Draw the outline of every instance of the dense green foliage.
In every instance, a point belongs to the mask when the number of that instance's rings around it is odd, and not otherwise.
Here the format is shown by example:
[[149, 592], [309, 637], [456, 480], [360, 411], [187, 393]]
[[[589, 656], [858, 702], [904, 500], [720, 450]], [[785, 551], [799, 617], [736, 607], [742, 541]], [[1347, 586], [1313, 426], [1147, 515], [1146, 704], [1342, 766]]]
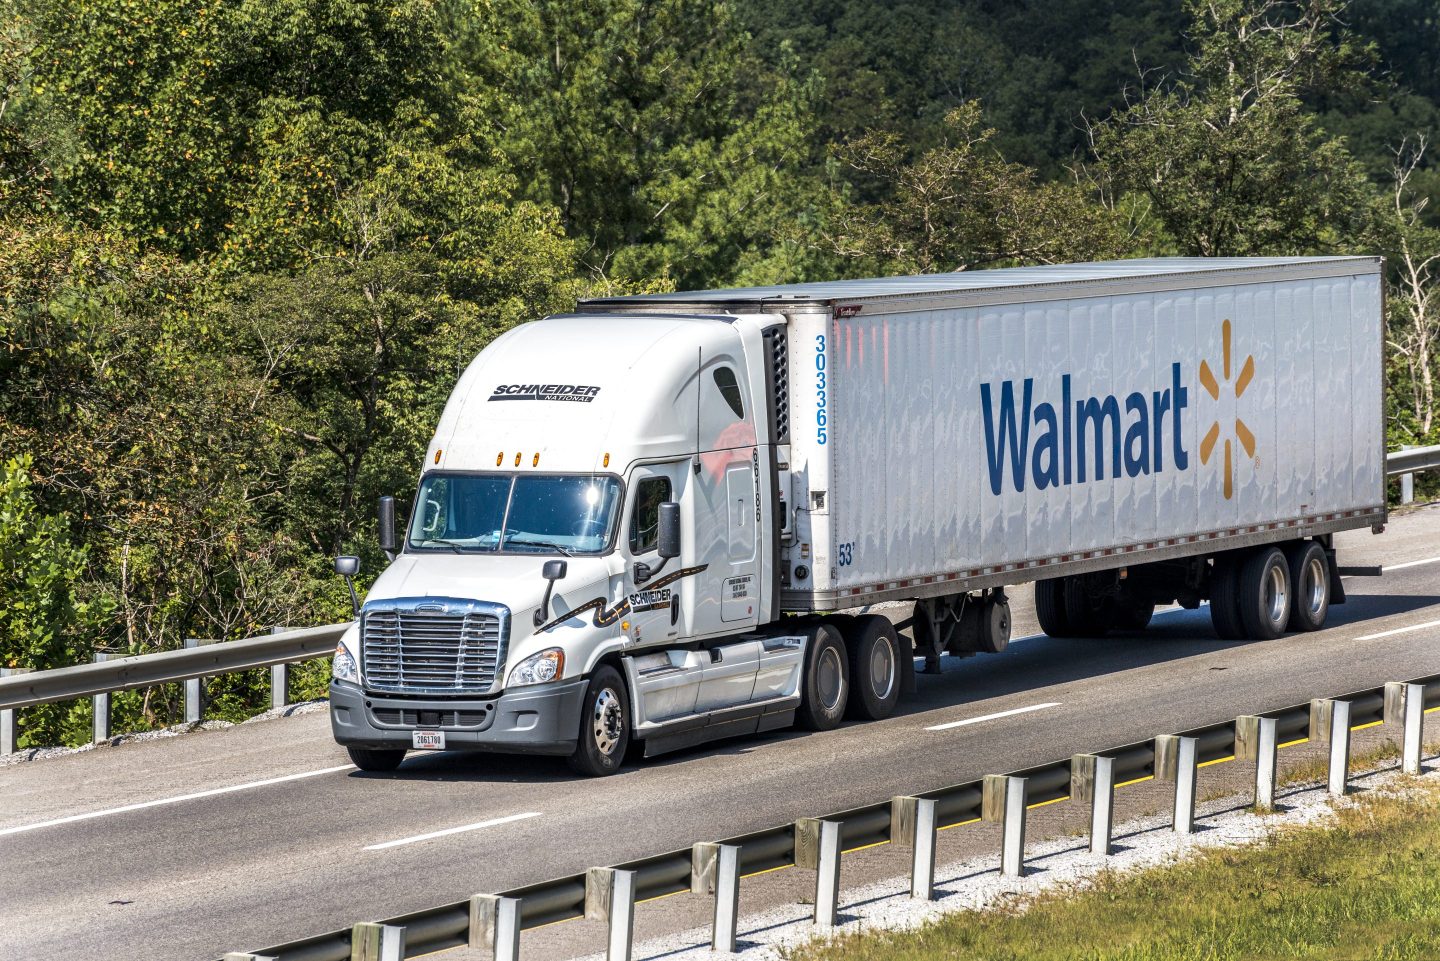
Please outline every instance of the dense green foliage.
[[[0, 551], [0, 665], [40, 667], [176, 647], [184, 637], [231, 637], [343, 617], [349, 602], [327, 559], [343, 549], [378, 567], [370, 509], [379, 493], [406, 493], [444, 398], [468, 360], [500, 331], [596, 291], [725, 285], [1171, 253], [1226, 254], [1367, 251], [1392, 257], [1392, 440], [1435, 442], [1434, 382], [1440, 169], [1423, 145], [1440, 124], [1440, 19], [1428, 0], [1086, 0], [1064, 4], [986, 0], [536, 0], [0, 0]], [[121, 726], [173, 722], [176, 693], [162, 689], [117, 698]], [[26, 736], [34, 744], [81, 736], [84, 707], [27, 713]], [[260, 681], [241, 677], [211, 684], [221, 712], [246, 713]]]

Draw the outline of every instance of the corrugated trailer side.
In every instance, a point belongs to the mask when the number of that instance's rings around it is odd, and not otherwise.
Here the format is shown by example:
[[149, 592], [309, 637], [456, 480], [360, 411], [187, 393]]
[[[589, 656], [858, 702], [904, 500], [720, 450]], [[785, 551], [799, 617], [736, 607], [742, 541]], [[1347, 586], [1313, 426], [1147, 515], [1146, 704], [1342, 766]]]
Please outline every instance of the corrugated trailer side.
[[787, 608], [846, 608], [889, 598], [924, 597], [1379, 524], [1384, 520], [1381, 284], [1376, 258], [1270, 261], [1219, 270], [1206, 262], [1187, 270], [1116, 278], [839, 300], [829, 313], [795, 313], [790, 322], [792, 427], [801, 544], [811, 556], [813, 590], [791, 583]]

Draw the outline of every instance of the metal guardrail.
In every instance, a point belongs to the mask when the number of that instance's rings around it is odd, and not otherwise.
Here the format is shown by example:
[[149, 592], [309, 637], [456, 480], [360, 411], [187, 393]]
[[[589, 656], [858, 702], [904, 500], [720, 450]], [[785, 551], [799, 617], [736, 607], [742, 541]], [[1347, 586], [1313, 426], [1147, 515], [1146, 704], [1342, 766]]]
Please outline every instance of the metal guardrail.
[[291, 663], [331, 655], [349, 623], [284, 631], [268, 635], [227, 642], [187, 642], [186, 649], [125, 657], [98, 655], [95, 663], [42, 671], [0, 671], [0, 754], [13, 753], [16, 747], [14, 711], [43, 704], [92, 697], [95, 701], [95, 741], [109, 738], [108, 697], [113, 692], [181, 681], [187, 682], [187, 721], [200, 720], [200, 678], [266, 667], [272, 670], [272, 704], [284, 705], [289, 676], [283, 667]]
[[1328, 791], [1344, 795], [1349, 780], [1351, 731], [1382, 724], [1401, 727], [1402, 771], [1420, 774], [1424, 713], [1440, 709], [1440, 674], [1239, 718], [1002, 775], [993, 775], [917, 795], [897, 797], [820, 818], [806, 818], [766, 830], [536, 884], [498, 894], [484, 894], [380, 922], [373, 922], [248, 953], [228, 953], [222, 961], [362, 961], [373, 958], [412, 958], [453, 947], [477, 947], [496, 959], [519, 959], [521, 932], [565, 920], [588, 918], [607, 922], [608, 959], [629, 961], [633, 953], [634, 911], [639, 902], [687, 892], [716, 899], [711, 947], [723, 953], [736, 952], [740, 880], [790, 865], [817, 872], [813, 920], [821, 931], [839, 925], [840, 864], [844, 853], [884, 843], [902, 844], [911, 851], [911, 897], [933, 900], [937, 830], [983, 821], [1002, 824], [1001, 872], [1012, 876], [1024, 874], [1025, 812], [1041, 805], [1068, 800], [1090, 804], [1090, 851], [1111, 854], [1115, 790], [1154, 779], [1174, 782], [1173, 829], [1181, 834], [1195, 831], [1198, 768], [1238, 760], [1255, 762], [1254, 798], [1258, 808], [1275, 807], [1279, 749], [1317, 741], [1328, 746]]
[[1386, 462], [1386, 476], [1395, 476], [1432, 469], [1440, 468], [1440, 445], [1405, 448], [1387, 453]]

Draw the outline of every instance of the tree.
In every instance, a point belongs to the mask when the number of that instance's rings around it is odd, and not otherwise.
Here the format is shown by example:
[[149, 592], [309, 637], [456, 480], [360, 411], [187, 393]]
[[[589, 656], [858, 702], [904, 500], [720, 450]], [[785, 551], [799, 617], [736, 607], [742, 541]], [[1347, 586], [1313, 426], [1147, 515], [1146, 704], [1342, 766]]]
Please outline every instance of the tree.
[[753, 55], [725, 5], [717, 0], [581, 0], [499, 0], [481, 7], [462, 52], [503, 119], [503, 147], [529, 198], [557, 206], [568, 234], [584, 241], [583, 262], [597, 277], [644, 283], [666, 274], [682, 285], [722, 282], [767, 254], [771, 226], [781, 221], [802, 192], [792, 173], [809, 154], [811, 88], [790, 69], [767, 70]]
[[1369, 201], [1368, 184], [1341, 140], [1327, 134], [1305, 106], [1305, 93], [1354, 82], [1360, 50], [1339, 19], [1344, 0], [1306, 0], [1298, 4], [1272, 0], [1187, 0], [1196, 48], [1182, 74], [1143, 87], [1129, 105], [1090, 129], [1098, 178], [1107, 188], [1143, 196], [1175, 249], [1185, 254], [1211, 256], [1304, 252], [1334, 248], [1361, 231]]
[[912, 159], [898, 135], [874, 131], [836, 149], [838, 159], [851, 173], [880, 184], [881, 201], [871, 204], [850, 204], [843, 192], [837, 192], [822, 241], [863, 273], [924, 273], [994, 266], [1100, 259], [1121, 255], [1131, 241], [1123, 218], [1074, 183], [1038, 182], [1034, 170], [1005, 160], [992, 146], [993, 130], [981, 127], [980, 106], [972, 101], [946, 116], [946, 142]]

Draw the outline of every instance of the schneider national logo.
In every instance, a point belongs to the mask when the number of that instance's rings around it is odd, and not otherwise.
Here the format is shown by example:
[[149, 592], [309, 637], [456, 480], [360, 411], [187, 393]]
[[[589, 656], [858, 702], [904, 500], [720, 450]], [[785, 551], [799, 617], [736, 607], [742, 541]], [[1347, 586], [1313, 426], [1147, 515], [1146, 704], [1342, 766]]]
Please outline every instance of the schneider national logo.
[[598, 395], [600, 388], [596, 386], [565, 384], [502, 384], [495, 388], [488, 401], [548, 401], [589, 403]]
[[[1184, 413], [1191, 399], [1179, 362], [1170, 364], [1169, 384], [1148, 386], [1152, 389], [1087, 397], [1074, 397], [1071, 373], [1060, 376], [1058, 404], [1042, 399], [1035, 378], [1002, 381], [995, 391], [990, 383], [979, 385], [990, 490], [997, 496], [1007, 484], [1019, 493], [1029, 481], [1037, 490], [1116, 478], [1155, 474], [1171, 469], [1185, 472], [1189, 466], [1189, 452], [1183, 432]], [[1255, 375], [1254, 357], [1248, 355], [1232, 381], [1232, 324], [1227, 318], [1222, 325], [1222, 367], [1224, 388], [1205, 359], [1199, 365], [1199, 382], [1211, 399], [1218, 402], [1223, 389], [1229, 389], [1239, 401]], [[1224, 430], [1218, 419], [1211, 423], [1200, 444], [1200, 462], [1209, 466]], [[1230, 437], [1223, 441], [1223, 497], [1234, 498], [1234, 454]], [[1247, 457], [1256, 458], [1256, 437], [1240, 417], [1233, 419], [1233, 434]]]

